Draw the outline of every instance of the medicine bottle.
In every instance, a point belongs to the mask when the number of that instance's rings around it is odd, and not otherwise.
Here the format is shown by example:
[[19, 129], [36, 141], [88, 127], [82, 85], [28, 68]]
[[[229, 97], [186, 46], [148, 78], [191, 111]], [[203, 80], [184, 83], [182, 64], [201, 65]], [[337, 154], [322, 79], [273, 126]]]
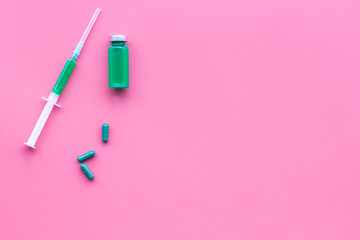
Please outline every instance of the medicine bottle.
[[109, 78], [109, 88], [129, 88], [129, 61], [128, 48], [125, 44], [128, 38], [124, 35], [111, 35], [110, 38], [111, 45], [108, 50]]

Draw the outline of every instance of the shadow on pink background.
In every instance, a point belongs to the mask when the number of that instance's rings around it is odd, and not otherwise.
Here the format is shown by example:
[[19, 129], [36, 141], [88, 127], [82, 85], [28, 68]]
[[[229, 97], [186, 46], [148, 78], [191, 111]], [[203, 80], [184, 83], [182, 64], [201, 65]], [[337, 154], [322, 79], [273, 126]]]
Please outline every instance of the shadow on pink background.
[[[291, 240], [360, 240], [359, 222], [360, 218], [360, 59], [360, 2], [356, 0], [327, 0], [279, 1], [275, 0], [171, 1], [118, 1], [114, 0], [94, 1], [3, 1], [0, 17], [1, 40], [0, 121], [0, 240], [122, 239], [127, 240]], [[62, 109], [54, 109], [34, 151], [24, 145], [45, 103], [40, 98], [49, 94], [63, 66], [72, 53], [96, 7], [103, 9], [90, 35], [69, 82], [59, 100]], [[109, 34], [128, 34], [130, 54], [130, 88], [119, 92], [109, 89], [107, 83], [107, 53]], [[88, 150], [96, 150], [96, 157], [87, 163], [95, 176], [94, 182], [88, 182], [75, 158]], [[110, 138], [107, 144], [101, 142], [101, 126], [105, 121], [110, 125]]]

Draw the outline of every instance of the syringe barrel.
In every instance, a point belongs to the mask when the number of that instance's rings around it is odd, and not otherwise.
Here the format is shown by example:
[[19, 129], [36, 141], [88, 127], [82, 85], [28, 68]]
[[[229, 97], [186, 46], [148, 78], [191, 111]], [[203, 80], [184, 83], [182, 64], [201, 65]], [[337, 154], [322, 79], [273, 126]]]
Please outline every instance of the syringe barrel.
[[57, 94], [59, 97], [70, 76], [76, 64], [75, 60], [73, 57], [72, 59], [68, 59], [57, 81], [53, 89], [52, 88], [52, 93]]
[[82, 37], [73, 52], [72, 58], [67, 61], [52, 91], [52, 93], [53, 93], [59, 96], [63, 90], [76, 64], [75, 60], [78, 58], [82, 49], [86, 39], [96, 20], [101, 10], [101, 9], [97, 8], [90, 21]]

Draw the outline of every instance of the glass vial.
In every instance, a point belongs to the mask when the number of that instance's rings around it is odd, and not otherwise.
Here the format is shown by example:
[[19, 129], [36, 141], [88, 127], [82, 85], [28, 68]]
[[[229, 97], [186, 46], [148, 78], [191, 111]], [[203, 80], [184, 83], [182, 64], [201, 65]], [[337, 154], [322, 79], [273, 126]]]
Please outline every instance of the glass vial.
[[111, 35], [110, 38], [111, 45], [108, 50], [109, 72], [109, 88], [129, 88], [129, 61], [128, 48], [125, 44], [128, 38], [124, 35]]

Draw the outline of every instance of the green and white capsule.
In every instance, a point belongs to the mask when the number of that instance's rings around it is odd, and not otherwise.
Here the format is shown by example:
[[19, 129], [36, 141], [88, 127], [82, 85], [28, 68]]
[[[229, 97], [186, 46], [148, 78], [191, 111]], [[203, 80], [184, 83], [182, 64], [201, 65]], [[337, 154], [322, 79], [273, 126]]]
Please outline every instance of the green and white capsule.
[[93, 180], [94, 178], [94, 176], [88, 167], [85, 163], [82, 163], [80, 166], [80, 167], [85, 174], [89, 180]]
[[106, 123], [105, 122], [102, 126], [102, 140], [103, 142], [107, 142], [108, 140], [109, 129], [109, 125]]
[[92, 150], [88, 152], [83, 154], [84, 155], [79, 156], [78, 159], [79, 162], [82, 162], [86, 160], [95, 156], [95, 151]]

